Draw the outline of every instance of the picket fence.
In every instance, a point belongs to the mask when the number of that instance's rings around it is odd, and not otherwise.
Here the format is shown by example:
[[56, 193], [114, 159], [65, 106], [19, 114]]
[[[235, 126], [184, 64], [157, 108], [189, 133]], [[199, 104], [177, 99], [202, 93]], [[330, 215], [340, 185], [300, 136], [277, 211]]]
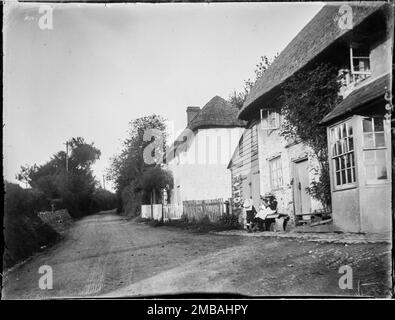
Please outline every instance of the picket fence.
[[163, 215], [164, 221], [173, 220], [180, 220], [183, 214], [183, 207], [182, 205], [172, 204], [168, 204], [163, 207]]
[[226, 207], [223, 199], [213, 199], [209, 200], [197, 200], [183, 201], [183, 205], [171, 204], [162, 206], [162, 204], [146, 205], [142, 205], [141, 210], [141, 217], [147, 219], [160, 220], [163, 218], [164, 221], [181, 219], [182, 215], [185, 215], [189, 221], [199, 221], [206, 217], [212, 222], [217, 222], [226, 211]]
[[151, 219], [152, 215], [151, 213], [152, 207], [151, 205], [142, 205], [141, 208], [141, 217], [147, 219]]
[[141, 210], [141, 217], [146, 219], [161, 220], [162, 218], [162, 213], [164, 221], [173, 220], [180, 220], [183, 213], [183, 209], [181, 205], [172, 204], [164, 205], [163, 208], [163, 213], [162, 210], [162, 204], [156, 204], [152, 205], [142, 205]]
[[198, 221], [202, 220], [206, 215], [210, 221], [214, 222], [218, 221], [225, 211], [225, 205], [223, 199], [212, 199], [210, 200], [200, 200], [184, 201], [183, 203], [184, 209], [184, 213], [190, 222], [192, 220]]

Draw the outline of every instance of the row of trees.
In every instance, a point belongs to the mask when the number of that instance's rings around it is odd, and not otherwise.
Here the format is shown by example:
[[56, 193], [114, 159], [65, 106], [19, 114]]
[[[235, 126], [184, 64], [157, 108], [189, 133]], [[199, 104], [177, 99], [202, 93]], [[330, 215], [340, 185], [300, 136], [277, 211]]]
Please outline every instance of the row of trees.
[[68, 144], [70, 151], [68, 156], [65, 151], [60, 151], [53, 155], [49, 161], [42, 165], [22, 166], [20, 171], [17, 176], [18, 180], [28, 185], [34, 190], [43, 194], [47, 200], [49, 209], [51, 203], [59, 207], [66, 208], [73, 217], [79, 217], [96, 211], [114, 208], [116, 205], [116, 198], [111, 192], [101, 189], [93, 174], [92, 165], [99, 159], [101, 154], [100, 150], [95, 147], [93, 143], [88, 143], [81, 137], [69, 139]]
[[[119, 201], [119, 209], [124, 211], [129, 215], [134, 216], [140, 214], [141, 203], [152, 203], [160, 201], [163, 188], [172, 188], [173, 184], [173, 178], [171, 173], [155, 163], [145, 161], [144, 152], [149, 149], [148, 146], [152, 143], [160, 141], [161, 145], [157, 146], [156, 150], [152, 150], [152, 158], [165, 157], [164, 153], [167, 140], [167, 134], [165, 120], [163, 117], [155, 114], [132, 120], [129, 124], [128, 137], [123, 143], [122, 151], [112, 158], [110, 168], [108, 169], [107, 176], [114, 183]], [[146, 133], [154, 130], [160, 134], [161, 139], [157, 139], [148, 135], [148, 140]], [[153, 154], [158, 151], [159, 149], [159, 154]]]

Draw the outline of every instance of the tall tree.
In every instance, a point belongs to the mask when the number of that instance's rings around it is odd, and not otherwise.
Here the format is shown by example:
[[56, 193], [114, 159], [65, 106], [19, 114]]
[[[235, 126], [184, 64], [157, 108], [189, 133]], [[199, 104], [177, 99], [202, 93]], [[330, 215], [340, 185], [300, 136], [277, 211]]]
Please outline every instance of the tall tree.
[[[110, 167], [107, 172], [108, 179], [114, 182], [119, 197], [123, 195], [123, 207], [130, 207], [128, 202], [133, 202], [132, 210], [132, 214], [136, 214], [142, 199], [142, 176], [147, 169], [155, 166], [155, 163], [148, 163], [145, 161], [144, 154], [152, 143], [159, 141], [160, 143], [159, 149], [164, 150], [166, 143], [167, 137], [165, 119], [158, 115], [153, 114], [132, 120], [129, 124], [128, 138], [123, 143], [123, 147], [121, 152], [113, 157]], [[154, 137], [149, 140], [152, 131], [160, 133], [160, 137]], [[163, 152], [158, 155], [154, 155], [157, 159], [163, 156]]]
[[62, 198], [63, 203], [73, 216], [78, 216], [88, 213], [91, 197], [97, 185], [91, 167], [94, 162], [100, 158], [101, 151], [95, 147], [93, 143], [88, 143], [81, 137], [69, 139], [68, 143], [70, 147], [70, 154], [66, 163], [66, 152], [60, 151], [53, 155], [49, 161], [42, 165], [22, 166], [20, 171], [17, 175], [17, 179], [29, 184], [33, 189], [37, 189], [41, 191], [46, 195], [48, 199]]

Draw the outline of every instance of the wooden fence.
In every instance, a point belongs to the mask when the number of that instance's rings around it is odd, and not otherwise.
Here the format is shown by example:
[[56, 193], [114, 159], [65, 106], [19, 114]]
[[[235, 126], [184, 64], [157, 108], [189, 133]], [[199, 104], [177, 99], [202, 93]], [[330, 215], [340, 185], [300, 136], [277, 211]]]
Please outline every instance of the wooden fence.
[[183, 214], [183, 207], [182, 205], [172, 204], [168, 204], [163, 207], [163, 215], [164, 221], [173, 220], [180, 220]]
[[183, 210], [182, 206], [173, 204], [169, 204], [162, 207], [162, 204], [155, 204], [151, 205], [142, 205], [141, 208], [141, 217], [146, 219], [161, 220], [163, 216], [164, 221], [181, 219], [182, 213], [183, 215]]
[[151, 214], [152, 210], [151, 205], [142, 205], [141, 208], [141, 217], [147, 219], [151, 219], [152, 217], [152, 212]]
[[162, 204], [153, 204], [152, 207], [152, 219], [156, 220], [158, 221], [162, 219]]
[[183, 201], [183, 212], [189, 220], [201, 221], [206, 215], [210, 221], [214, 222], [218, 221], [225, 211], [225, 205], [223, 199], [214, 199], [210, 200], [199, 200]]
[[162, 204], [146, 205], [141, 205], [141, 217], [147, 219], [160, 220], [163, 218], [164, 221], [181, 219], [182, 215], [185, 215], [189, 221], [201, 221], [206, 215], [211, 222], [217, 222], [226, 211], [225, 204], [223, 199], [212, 199], [210, 200], [197, 200], [183, 201], [183, 205], [169, 204], [162, 207]]

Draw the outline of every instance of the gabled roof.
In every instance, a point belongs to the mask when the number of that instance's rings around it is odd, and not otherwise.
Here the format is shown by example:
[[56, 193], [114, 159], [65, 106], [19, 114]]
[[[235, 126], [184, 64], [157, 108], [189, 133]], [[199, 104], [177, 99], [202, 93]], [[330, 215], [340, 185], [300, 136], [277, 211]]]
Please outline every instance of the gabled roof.
[[[238, 109], [228, 102], [219, 96], [216, 96], [211, 99], [191, 121], [183, 131], [171, 145], [167, 154], [167, 160], [171, 160], [174, 156], [175, 150], [180, 151], [185, 151], [189, 146], [184, 143], [186, 137], [200, 129], [211, 128], [222, 128], [245, 127], [247, 122], [237, 119]], [[179, 149], [180, 145], [183, 149]]]
[[235, 149], [234, 150], [232, 155], [228, 163], [227, 168], [228, 170], [232, 166], [234, 158], [235, 158], [239, 151], [240, 147], [241, 141], [244, 140], [244, 135], [247, 129], [245, 129], [240, 137], [238, 141], [238, 143]]
[[339, 104], [328, 114], [326, 115], [320, 123], [322, 124], [332, 122], [341, 117], [347, 116], [360, 107], [367, 104], [380, 97], [384, 98], [385, 90], [386, 86], [389, 90], [391, 87], [391, 77], [389, 73], [365, 84], [358, 89], [356, 89], [352, 92]]
[[[334, 42], [347, 34], [351, 30], [340, 28], [338, 23], [339, 13], [339, 9], [342, 4], [328, 4], [321, 9], [313, 18], [296, 36], [286, 47], [274, 61], [260, 79], [258, 79], [248, 95], [242, 109], [239, 111], [239, 119], [247, 119], [248, 115], [257, 104], [259, 99], [261, 102], [273, 89], [278, 89], [280, 85], [295, 73], [300, 70], [326, 49]], [[371, 2], [367, 3], [347, 3], [351, 6], [353, 14], [353, 28], [357, 26], [364, 20], [375, 12], [386, 6], [386, 2]]]

